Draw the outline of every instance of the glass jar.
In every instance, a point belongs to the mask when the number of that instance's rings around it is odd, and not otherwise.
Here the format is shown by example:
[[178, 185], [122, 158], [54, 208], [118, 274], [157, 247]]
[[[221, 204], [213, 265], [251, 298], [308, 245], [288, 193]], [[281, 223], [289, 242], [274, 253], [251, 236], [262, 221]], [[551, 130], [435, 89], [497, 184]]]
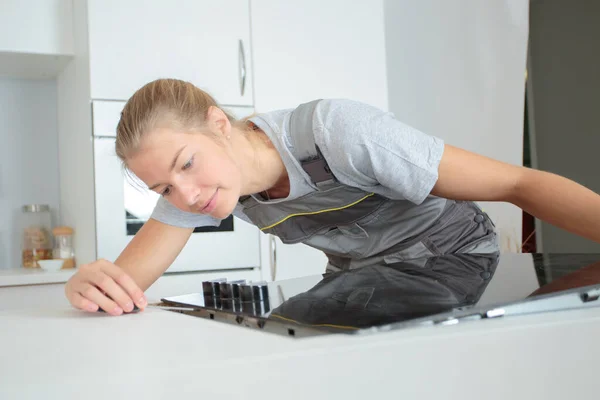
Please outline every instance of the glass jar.
[[47, 259], [52, 259], [51, 215], [49, 206], [44, 204], [32, 204], [23, 206], [22, 223], [22, 266], [28, 268], [39, 268], [38, 260]]
[[53, 251], [53, 258], [65, 260], [62, 266], [62, 269], [69, 269], [75, 267], [75, 256], [73, 244], [73, 230], [71, 227], [63, 226], [53, 228], [52, 232], [55, 241], [55, 245]]

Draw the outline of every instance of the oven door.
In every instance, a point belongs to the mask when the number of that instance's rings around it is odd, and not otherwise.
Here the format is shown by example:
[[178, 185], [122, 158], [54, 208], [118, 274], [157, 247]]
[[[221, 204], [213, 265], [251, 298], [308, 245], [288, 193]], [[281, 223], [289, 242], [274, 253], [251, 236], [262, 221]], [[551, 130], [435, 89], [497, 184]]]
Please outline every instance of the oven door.
[[[131, 177], [127, 177], [115, 152], [115, 130], [124, 102], [101, 102], [93, 103], [94, 125], [94, 148], [96, 219], [97, 257], [114, 261], [144, 223], [150, 216], [158, 199], [159, 195], [144, 188], [143, 184], [136, 185]], [[195, 229], [187, 244], [169, 269], [168, 272], [185, 271], [199, 271], [241, 268], [260, 268], [259, 230], [254, 226], [238, 218], [231, 216], [221, 222], [220, 227], [200, 227]], [[252, 114], [253, 108], [242, 108], [226, 107], [239, 117]]]

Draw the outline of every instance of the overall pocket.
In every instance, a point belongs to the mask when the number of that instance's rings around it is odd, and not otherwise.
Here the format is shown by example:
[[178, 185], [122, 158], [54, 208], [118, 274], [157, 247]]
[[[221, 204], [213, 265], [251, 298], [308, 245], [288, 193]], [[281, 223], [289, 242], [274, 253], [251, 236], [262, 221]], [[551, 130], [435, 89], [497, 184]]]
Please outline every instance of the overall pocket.
[[342, 225], [329, 229], [329, 231], [325, 233], [325, 237], [329, 240], [330, 245], [329, 249], [332, 250], [339, 255], [355, 258], [361, 258], [366, 243], [369, 239], [369, 235], [365, 229], [358, 223], [354, 223], [352, 224]]
[[482, 251], [486, 253], [492, 252], [498, 248], [496, 240], [496, 234], [494, 226], [489, 217], [475, 204], [471, 202], [465, 202], [460, 204], [459, 208], [448, 222], [439, 230], [434, 232], [423, 240], [424, 245], [435, 255], [439, 255]]
[[420, 241], [405, 249], [385, 255], [383, 257], [384, 262], [388, 264], [405, 261], [431, 257], [437, 255], [433, 252], [425, 245], [423, 241]]
[[481, 254], [496, 253], [500, 251], [497, 235], [494, 231], [491, 233], [473, 241], [460, 248], [455, 251], [455, 253], [466, 253]]

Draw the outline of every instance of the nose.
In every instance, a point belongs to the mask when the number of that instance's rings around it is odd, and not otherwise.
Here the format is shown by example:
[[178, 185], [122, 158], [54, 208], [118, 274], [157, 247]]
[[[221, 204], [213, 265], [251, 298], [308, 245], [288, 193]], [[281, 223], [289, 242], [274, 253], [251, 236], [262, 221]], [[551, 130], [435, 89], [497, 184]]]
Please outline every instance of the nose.
[[189, 208], [193, 207], [196, 204], [200, 197], [201, 191], [196, 185], [190, 184], [184, 184], [179, 187], [180, 199], [183, 204]]

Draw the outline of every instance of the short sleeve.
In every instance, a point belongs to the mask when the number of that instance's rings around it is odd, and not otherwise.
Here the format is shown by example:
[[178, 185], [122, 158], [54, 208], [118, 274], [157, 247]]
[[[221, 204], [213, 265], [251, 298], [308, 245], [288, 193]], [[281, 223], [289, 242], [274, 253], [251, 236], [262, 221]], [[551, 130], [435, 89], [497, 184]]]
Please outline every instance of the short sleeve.
[[323, 100], [318, 104], [313, 117], [313, 125], [315, 129], [315, 141], [321, 150], [336, 178], [345, 184], [355, 186], [394, 199], [405, 199], [417, 204], [421, 204], [430, 193], [438, 178], [438, 168], [444, 151], [444, 142], [439, 138], [426, 134], [403, 123], [395, 118], [393, 114], [363, 103], [349, 100]]
[[152, 213], [151, 218], [163, 223], [174, 226], [186, 228], [192, 228], [204, 226], [219, 226], [222, 221], [208, 215], [198, 214], [183, 211], [177, 208], [170, 203], [163, 197], [161, 195]]

